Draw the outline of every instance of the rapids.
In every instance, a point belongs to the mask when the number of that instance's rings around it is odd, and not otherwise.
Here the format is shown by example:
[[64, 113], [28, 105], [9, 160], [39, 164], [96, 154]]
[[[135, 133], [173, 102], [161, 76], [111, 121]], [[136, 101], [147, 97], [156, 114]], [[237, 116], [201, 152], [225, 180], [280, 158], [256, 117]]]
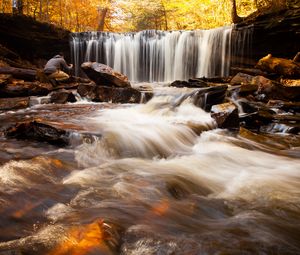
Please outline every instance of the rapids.
[[[118, 105], [80, 102], [66, 105], [36, 105], [22, 111], [2, 113], [0, 119], [2, 123], [16, 119], [43, 118], [72, 130], [72, 145], [64, 148], [59, 148], [44, 143], [1, 138], [0, 161], [0, 254], [121, 254], [125, 255], [160, 254], [300, 254], [300, 139], [293, 145], [284, 143], [280, 146], [272, 146], [280, 141], [272, 137], [265, 141], [218, 129], [208, 113], [193, 105], [190, 98], [182, 97], [192, 89], [174, 89], [152, 85], [155, 93], [154, 98], [146, 104], [134, 105]], [[288, 139], [288, 134], [280, 133], [276, 136], [283, 140]]]

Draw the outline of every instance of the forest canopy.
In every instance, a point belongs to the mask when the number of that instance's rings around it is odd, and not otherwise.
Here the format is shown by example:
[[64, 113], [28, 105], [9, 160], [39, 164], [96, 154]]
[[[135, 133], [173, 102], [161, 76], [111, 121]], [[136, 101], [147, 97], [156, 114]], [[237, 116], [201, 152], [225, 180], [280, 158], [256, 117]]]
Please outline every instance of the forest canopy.
[[[0, 0], [0, 12], [27, 15], [44, 22], [48, 22], [64, 28], [74, 32], [89, 31], [110, 31], [119, 32], [136, 31], [148, 29], [167, 30], [179, 30], [204, 29], [227, 25], [231, 23], [231, 16], [232, 0], [131, 0]], [[271, 6], [279, 8], [287, 4], [287, 0], [236, 0], [237, 12], [239, 16], [246, 16], [261, 8], [267, 8]]]

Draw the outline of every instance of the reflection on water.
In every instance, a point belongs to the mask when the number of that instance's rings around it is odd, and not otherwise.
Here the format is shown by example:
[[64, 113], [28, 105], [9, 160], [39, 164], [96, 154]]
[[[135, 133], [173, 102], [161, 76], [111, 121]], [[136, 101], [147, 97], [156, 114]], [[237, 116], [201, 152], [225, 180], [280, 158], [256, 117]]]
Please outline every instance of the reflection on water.
[[[0, 254], [125, 254], [295, 254], [300, 254], [300, 179], [299, 138], [293, 135], [293, 142], [280, 134], [281, 140], [276, 141], [271, 137], [260, 138], [244, 131], [237, 136], [215, 128], [215, 123], [206, 112], [196, 107], [187, 99], [179, 105], [175, 103], [181, 95], [164, 90], [145, 105], [96, 106], [92, 105], [60, 106], [59, 114], [50, 115], [54, 106], [43, 106], [35, 114], [36, 108], [26, 111], [28, 116], [48, 111], [47, 120], [71, 126], [75, 137], [78, 130], [94, 134], [93, 139], [83, 139], [81, 143], [62, 149], [41, 143], [1, 139], [0, 164]], [[293, 157], [288, 156], [290, 150], [294, 150]]]

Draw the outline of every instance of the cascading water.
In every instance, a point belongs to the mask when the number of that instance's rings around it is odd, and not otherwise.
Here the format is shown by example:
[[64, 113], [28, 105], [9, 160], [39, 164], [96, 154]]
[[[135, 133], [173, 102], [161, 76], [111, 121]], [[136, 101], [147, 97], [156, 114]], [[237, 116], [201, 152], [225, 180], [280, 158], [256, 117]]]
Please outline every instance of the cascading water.
[[229, 75], [231, 50], [231, 35], [232, 27], [225, 27], [209, 30], [181, 31], [158, 31], [152, 30], [135, 33], [129, 33], [123, 34], [104, 32], [92, 32], [76, 33], [72, 34], [71, 44], [73, 59], [76, 69], [76, 75], [79, 75], [81, 63], [87, 61], [97, 61], [108, 65], [118, 71], [127, 75], [131, 81], [138, 82], [168, 82], [176, 80], [186, 80], [193, 77], [207, 77], [224, 76]]

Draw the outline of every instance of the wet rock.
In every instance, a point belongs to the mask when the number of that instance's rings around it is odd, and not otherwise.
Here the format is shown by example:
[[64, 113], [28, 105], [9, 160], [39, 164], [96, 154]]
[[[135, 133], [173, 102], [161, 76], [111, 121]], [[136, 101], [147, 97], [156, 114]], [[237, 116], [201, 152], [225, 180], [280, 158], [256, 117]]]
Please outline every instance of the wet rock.
[[77, 89], [78, 94], [82, 97], [85, 97], [91, 100], [93, 100], [96, 96], [94, 92], [96, 88], [96, 85], [94, 84], [80, 84]]
[[97, 102], [101, 102], [124, 103], [135, 103], [146, 102], [152, 98], [153, 94], [152, 92], [141, 92], [138, 90], [131, 88], [110, 87], [93, 85], [87, 84], [81, 84], [78, 88], [78, 93], [79, 93], [81, 97], [85, 97], [93, 101]]
[[189, 87], [190, 84], [188, 83], [190, 82], [177, 80], [173, 82], [169, 85], [172, 87], [180, 87], [178, 88], [185, 87]]
[[140, 103], [142, 98], [142, 96], [141, 92], [135, 89], [131, 88], [117, 88], [97, 86], [96, 89], [96, 96], [95, 100], [101, 102], [123, 103]]
[[94, 62], [86, 62], [81, 65], [82, 69], [88, 77], [92, 80], [98, 85], [105, 86], [126, 87], [131, 87], [131, 86], [128, 80], [127, 76], [124, 75], [114, 70], [110, 67], [106, 65], [100, 63]]
[[286, 111], [299, 112], [300, 112], [300, 102], [294, 102], [278, 100], [270, 100], [267, 104], [268, 107], [273, 108], [281, 109]]
[[37, 81], [35, 82], [25, 82], [21, 80], [14, 80], [13, 83], [10, 83], [4, 86], [0, 87], [0, 97], [15, 97], [32, 96], [41, 95], [39, 96], [46, 95], [53, 90], [53, 88], [51, 84], [45, 83], [41, 83]]
[[215, 119], [219, 128], [226, 128], [231, 129], [239, 127], [239, 121], [238, 110], [236, 106], [236, 105], [231, 102], [227, 102], [229, 103], [225, 103], [217, 105], [213, 105], [211, 109], [211, 117]]
[[67, 131], [60, 129], [48, 124], [35, 121], [28, 121], [30, 122], [26, 122], [18, 123], [11, 127], [5, 130], [4, 133], [6, 137], [21, 139], [27, 139], [41, 141], [60, 146], [65, 146], [69, 144], [68, 137], [69, 135]]
[[230, 84], [233, 85], [242, 85], [240, 84], [247, 85], [251, 85], [252, 81], [252, 80], [254, 76], [247, 74], [243, 73], [239, 73], [237, 74], [231, 79]]
[[205, 110], [206, 111], [210, 111], [211, 107], [214, 105], [223, 103], [223, 102], [225, 98], [228, 86], [226, 85], [222, 85], [218, 86], [214, 86], [206, 88], [200, 89], [194, 92], [193, 99], [193, 103], [197, 106]]
[[189, 79], [188, 81], [184, 81], [178, 80], [175, 81], [170, 84], [171, 87], [176, 87], [180, 88], [184, 87], [191, 88], [198, 88], [207, 87], [209, 86], [207, 82], [203, 81], [203, 79], [199, 78], [200, 79], [197, 78], [193, 79]]
[[268, 55], [260, 59], [257, 64], [256, 67], [263, 71], [265, 71], [271, 73], [275, 73], [281, 75], [285, 77], [297, 78], [300, 77], [300, 65], [297, 63], [291, 60], [287, 59], [272, 57], [271, 53], [270, 55], [269, 53]]
[[59, 90], [61, 91], [56, 91], [51, 93], [51, 97], [50, 99], [51, 103], [64, 104], [68, 102], [69, 102], [73, 103], [77, 101], [74, 95], [71, 91], [63, 90]]
[[0, 109], [1, 111], [6, 110], [13, 110], [25, 108], [29, 107], [29, 97], [21, 97], [19, 98], [0, 98]]

